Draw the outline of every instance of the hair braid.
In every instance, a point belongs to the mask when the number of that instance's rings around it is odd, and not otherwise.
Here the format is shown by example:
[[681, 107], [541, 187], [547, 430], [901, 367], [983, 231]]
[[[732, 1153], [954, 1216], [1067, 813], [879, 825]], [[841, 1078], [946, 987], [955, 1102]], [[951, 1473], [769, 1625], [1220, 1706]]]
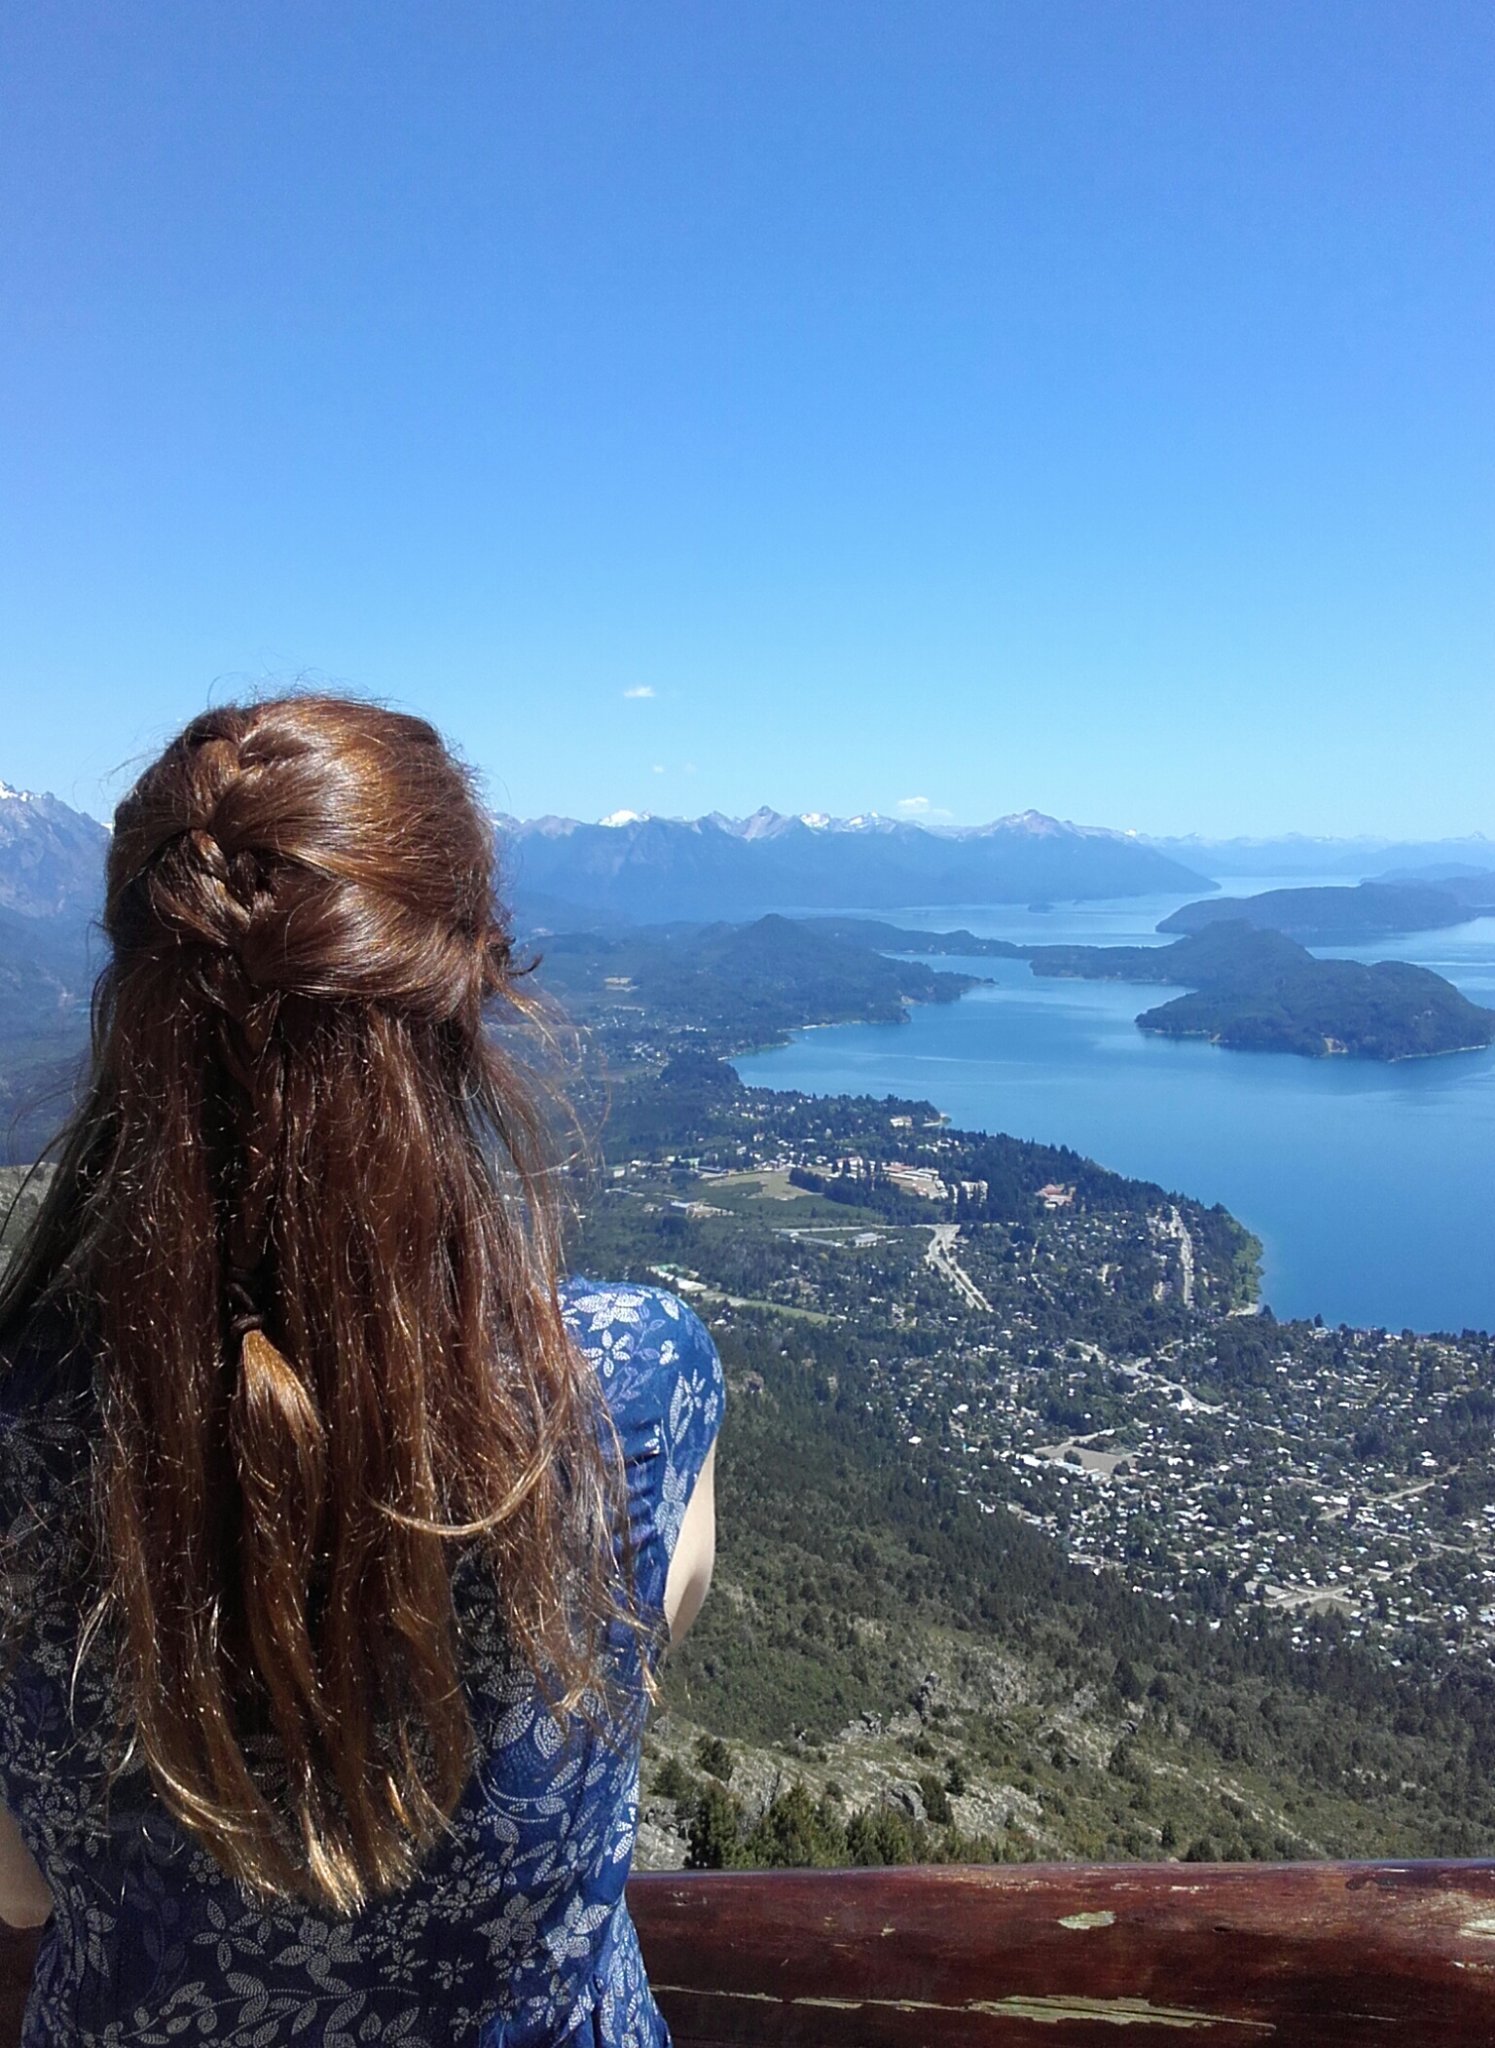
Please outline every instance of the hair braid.
[[273, 913], [274, 897], [262, 851], [234, 836], [233, 801], [246, 769], [239, 736], [217, 730], [191, 750], [191, 821], [159, 847], [151, 884], [177, 912], [190, 902], [200, 950], [195, 986], [217, 1015], [217, 1048], [226, 1085], [222, 1101], [229, 1141], [225, 1162], [223, 1270], [232, 1333], [239, 1339], [264, 1326], [265, 1306], [256, 1287], [267, 1256], [273, 1192], [284, 1123], [284, 1049], [277, 1035], [281, 990], [257, 987], [248, 972], [256, 924]]
[[[247, 969], [257, 922], [274, 919], [275, 900], [265, 861], [254, 847], [233, 844], [227, 819], [243, 765], [231, 741], [216, 738], [197, 750], [207, 814], [180, 842], [220, 923], [222, 946], [202, 965], [199, 986], [217, 1013], [217, 1047], [225, 1081], [226, 1144], [222, 1264], [228, 1345], [238, 1358], [229, 1411], [230, 1442], [242, 1497], [240, 1600], [253, 1659], [267, 1691], [301, 1809], [302, 1853], [314, 1879], [342, 1903], [352, 1902], [346, 1874], [325, 1848], [329, 1822], [321, 1764], [329, 1714], [311, 1629], [312, 1581], [324, 1518], [327, 1477], [326, 1427], [314, 1392], [286, 1354], [284, 1331], [266, 1329], [277, 1294], [271, 1239], [285, 1127], [285, 1047], [278, 1028], [283, 1002], [281, 989], [256, 987]], [[286, 1586], [289, 1595], [272, 1604], [261, 1595], [265, 1585]]]

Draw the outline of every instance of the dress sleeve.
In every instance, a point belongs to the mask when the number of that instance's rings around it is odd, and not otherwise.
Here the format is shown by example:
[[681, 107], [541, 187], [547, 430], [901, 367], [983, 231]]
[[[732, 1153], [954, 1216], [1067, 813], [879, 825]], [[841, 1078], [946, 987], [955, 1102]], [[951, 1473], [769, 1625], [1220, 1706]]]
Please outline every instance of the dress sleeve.
[[637, 1599], [646, 1617], [662, 1616], [667, 1574], [695, 1483], [721, 1427], [725, 1396], [724, 1376], [716, 1348], [701, 1319], [676, 1297], [660, 1289], [630, 1286], [576, 1291], [571, 1297], [574, 1333], [595, 1363], [624, 1458]]

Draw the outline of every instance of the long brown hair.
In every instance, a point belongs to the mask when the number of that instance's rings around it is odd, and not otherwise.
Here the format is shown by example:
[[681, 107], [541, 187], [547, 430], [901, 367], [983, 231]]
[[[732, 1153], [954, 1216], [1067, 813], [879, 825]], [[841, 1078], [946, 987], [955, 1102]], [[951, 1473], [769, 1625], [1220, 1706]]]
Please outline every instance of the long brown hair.
[[[123, 1711], [168, 1807], [224, 1867], [253, 1890], [347, 1912], [405, 1882], [456, 1806], [474, 1761], [451, 1589], [454, 1543], [479, 1545], [493, 1571], [510, 1642], [561, 1714], [598, 1695], [609, 1623], [628, 1607], [613, 1557], [618, 1501], [590, 1374], [568, 1339], [557, 1298], [558, 1221], [542, 1116], [493, 1010], [510, 1023], [532, 1014], [495, 893], [493, 834], [468, 779], [429, 724], [358, 700], [304, 694], [208, 711], [174, 739], [119, 806], [108, 862], [104, 925], [113, 951], [95, 994], [92, 1076], [41, 1212], [0, 1292], [0, 1329], [49, 1300], [66, 1303], [93, 1343], [101, 1417], [93, 1480], [103, 1617], [113, 1619]], [[270, 1730], [285, 1762], [278, 1796], [251, 1764], [245, 1740]]]

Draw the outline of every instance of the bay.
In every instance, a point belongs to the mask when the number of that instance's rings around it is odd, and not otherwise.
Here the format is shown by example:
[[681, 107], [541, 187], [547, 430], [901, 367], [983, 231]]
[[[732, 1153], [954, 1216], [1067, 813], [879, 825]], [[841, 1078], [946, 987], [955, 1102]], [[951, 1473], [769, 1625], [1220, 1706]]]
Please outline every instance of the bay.
[[[1134, 1017], [1171, 993], [1146, 986], [1037, 979], [1023, 961], [930, 957], [930, 963], [991, 978], [954, 1005], [914, 1006], [905, 1024], [822, 1026], [735, 1063], [744, 1082], [773, 1088], [929, 1099], [958, 1126], [1069, 1145], [1109, 1167], [1229, 1209], [1263, 1241], [1263, 1297], [1280, 1317], [1322, 1315], [1327, 1322], [1432, 1330], [1495, 1329], [1495, 1049], [1392, 1063], [1228, 1051], [1202, 1041], [1162, 1039], [1138, 1032]], [[951, 906], [897, 912], [891, 920], [918, 930], [959, 929], [1025, 943], [1166, 944], [1154, 926], [1189, 896], [1170, 895], [1033, 910], [1015, 906]], [[1448, 929], [1322, 952], [1352, 959], [1407, 959], [1442, 973], [1473, 1001], [1495, 1008], [1495, 917]], [[1306, 882], [1269, 876], [1229, 881], [1231, 896]]]

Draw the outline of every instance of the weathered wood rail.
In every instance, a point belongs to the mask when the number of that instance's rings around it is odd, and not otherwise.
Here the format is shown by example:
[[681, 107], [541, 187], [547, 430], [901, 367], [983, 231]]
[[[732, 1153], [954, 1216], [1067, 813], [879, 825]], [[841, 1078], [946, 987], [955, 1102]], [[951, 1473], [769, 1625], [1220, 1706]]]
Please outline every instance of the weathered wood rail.
[[1495, 2048], [1495, 1863], [1053, 1866], [637, 1877], [628, 1893], [652, 1981], [681, 2048], [1108, 2048], [1187, 2048], [1344, 2048], [1374, 2043], [1397, 2048]]
[[[637, 1876], [628, 1894], [655, 1990], [681, 2048], [1106, 2048], [1351, 2048], [1495, 2048], [1495, 1862], [1277, 1865], [1029, 1866]], [[16, 2043], [37, 1936], [0, 1933], [0, 2048]]]

